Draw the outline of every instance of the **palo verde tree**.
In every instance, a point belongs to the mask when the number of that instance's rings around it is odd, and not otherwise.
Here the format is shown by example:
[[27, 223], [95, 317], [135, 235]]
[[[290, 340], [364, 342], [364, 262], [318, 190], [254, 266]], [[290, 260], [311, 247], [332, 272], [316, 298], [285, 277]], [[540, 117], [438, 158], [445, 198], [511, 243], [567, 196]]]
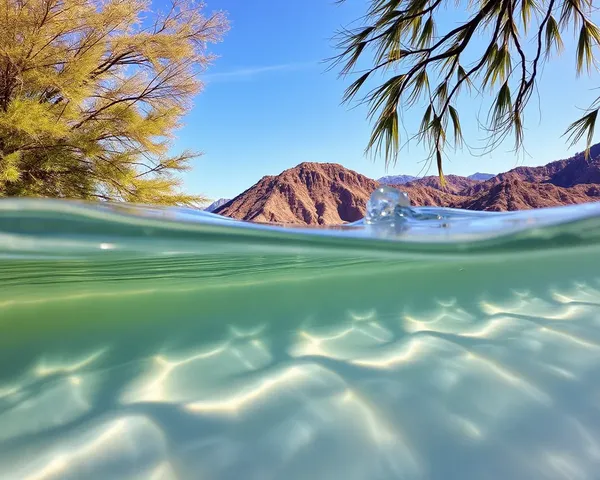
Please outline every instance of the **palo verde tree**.
[[[361, 26], [339, 32], [339, 55], [334, 58], [334, 65], [341, 65], [342, 76], [354, 72], [364, 57], [369, 66], [346, 90], [344, 101], [352, 100], [372, 82], [378, 84], [361, 98], [370, 106], [369, 117], [375, 120], [367, 151], [384, 154], [387, 163], [396, 161], [400, 147], [400, 114], [404, 109], [423, 108], [423, 116], [417, 131], [410, 133], [408, 139], [426, 143], [431, 159], [435, 159], [440, 177], [443, 183], [442, 154], [447, 146], [462, 146], [463, 140], [458, 104], [460, 94], [477, 92], [490, 95], [492, 102], [487, 119], [482, 122], [488, 141], [488, 147], [493, 148], [509, 136], [513, 136], [517, 150], [523, 146], [524, 113], [539, 80], [543, 63], [563, 50], [563, 35], [567, 30], [575, 31], [577, 42], [574, 65], [578, 73], [589, 73], [594, 66], [593, 50], [600, 42], [600, 30], [591, 20], [593, 0], [474, 0], [451, 2], [447, 0], [370, 0], [370, 7]], [[584, 116], [570, 125], [566, 133], [574, 144], [585, 136], [590, 147], [600, 104], [597, 100]], [[457, 23], [453, 17], [447, 28], [441, 28], [442, 19], [449, 12], [463, 17]], [[385, 73], [383, 81], [376, 81], [378, 73]]]
[[207, 52], [207, 44], [220, 40], [228, 25], [223, 13], [204, 15], [205, 4], [186, 0], [172, 0], [164, 12], [152, 12], [147, 0], [0, 0], [0, 196], [24, 195], [166, 204], [191, 204], [200, 199], [180, 193], [177, 172], [188, 168], [194, 152], [169, 155], [172, 135], [201, 85], [197, 77], [214, 58]]

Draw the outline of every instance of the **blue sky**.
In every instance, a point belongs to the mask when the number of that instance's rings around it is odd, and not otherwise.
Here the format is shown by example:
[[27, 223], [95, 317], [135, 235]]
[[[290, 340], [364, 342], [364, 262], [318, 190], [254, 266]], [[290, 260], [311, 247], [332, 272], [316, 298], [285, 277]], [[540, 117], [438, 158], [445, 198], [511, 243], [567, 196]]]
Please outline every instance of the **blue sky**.
[[[208, 10], [226, 10], [232, 26], [222, 43], [212, 47], [212, 51], [220, 56], [204, 75], [205, 89], [195, 100], [194, 107], [184, 120], [185, 126], [177, 132], [173, 150], [191, 149], [204, 152], [185, 176], [185, 189], [192, 193], [201, 193], [213, 199], [224, 197], [231, 198], [248, 188], [263, 176], [277, 174], [304, 161], [335, 162], [374, 178], [389, 174], [420, 174], [424, 155], [420, 148], [412, 145], [403, 151], [397, 164], [386, 171], [383, 160], [375, 161], [363, 154], [372, 127], [365, 117], [365, 109], [339, 104], [343, 93], [351, 79], [338, 79], [336, 71], [327, 71], [323, 60], [335, 54], [331, 39], [336, 29], [348, 24], [365, 12], [366, 0], [352, 0], [338, 6], [333, 0], [305, 0], [301, 2], [278, 0], [206, 0]], [[546, 65], [539, 89], [541, 116], [535, 98], [526, 120], [528, 156], [517, 157], [510, 149], [511, 144], [483, 157], [471, 155], [467, 149], [450, 153], [445, 165], [445, 173], [467, 175], [477, 171], [495, 173], [522, 165], [538, 165], [569, 156], [582, 148], [569, 149], [562, 132], [594, 98], [598, 79], [576, 78], [574, 71], [573, 38], [565, 39], [567, 50], [561, 59]], [[477, 132], [477, 114], [481, 110], [482, 98], [466, 98], [460, 105], [461, 118], [467, 139], [474, 146], [483, 135]], [[409, 124], [422, 115], [421, 110], [405, 114]]]

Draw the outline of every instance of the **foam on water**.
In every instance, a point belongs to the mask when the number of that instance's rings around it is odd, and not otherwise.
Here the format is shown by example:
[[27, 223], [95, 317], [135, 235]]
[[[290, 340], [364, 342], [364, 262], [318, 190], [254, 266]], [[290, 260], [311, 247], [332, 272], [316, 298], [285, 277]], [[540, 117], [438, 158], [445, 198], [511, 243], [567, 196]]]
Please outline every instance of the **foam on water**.
[[600, 206], [588, 205], [519, 213], [497, 214], [422, 208], [400, 222], [360, 222], [337, 229], [313, 230], [249, 225], [208, 214], [179, 210], [39, 201], [1, 201], [0, 210], [0, 478], [37, 480], [72, 479], [409, 479], [594, 479], [600, 470]]

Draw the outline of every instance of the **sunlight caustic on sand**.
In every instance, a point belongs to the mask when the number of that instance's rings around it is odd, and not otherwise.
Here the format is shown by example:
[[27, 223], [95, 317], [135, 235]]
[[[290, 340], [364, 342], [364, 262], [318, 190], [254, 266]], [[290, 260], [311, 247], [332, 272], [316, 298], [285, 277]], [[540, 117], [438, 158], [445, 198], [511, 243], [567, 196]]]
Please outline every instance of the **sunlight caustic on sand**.
[[[61, 207], [52, 212], [70, 243], [32, 235], [21, 245], [13, 235], [0, 262], [0, 478], [32, 480], [108, 480], [113, 479], [199, 480], [343, 478], [350, 480], [530, 480], [594, 480], [600, 468], [600, 284], [595, 259], [599, 254], [592, 217], [563, 224], [532, 212], [533, 223], [520, 231], [504, 217], [481, 215], [455, 238], [453, 222], [442, 238], [428, 222], [382, 239], [374, 228], [308, 233], [215, 220], [183, 222], [172, 212], [168, 225], [161, 217], [116, 215], [108, 206], [105, 211]], [[24, 214], [50, 222], [46, 214], [24, 209], [13, 220], [0, 218], [13, 230]]]

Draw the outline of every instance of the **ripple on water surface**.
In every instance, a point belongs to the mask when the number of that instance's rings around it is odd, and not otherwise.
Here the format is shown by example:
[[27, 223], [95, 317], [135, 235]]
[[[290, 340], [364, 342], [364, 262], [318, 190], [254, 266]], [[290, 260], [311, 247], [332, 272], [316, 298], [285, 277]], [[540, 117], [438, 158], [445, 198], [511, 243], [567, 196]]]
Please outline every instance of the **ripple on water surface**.
[[598, 230], [599, 209], [595, 205], [526, 213], [486, 214], [439, 209], [412, 209], [399, 215], [395, 205], [373, 204], [368, 222], [319, 232], [248, 225], [193, 212], [40, 202], [0, 202], [0, 462], [0, 478], [37, 480], [80, 479], [279, 479], [338, 478], [357, 479], [595, 479], [600, 468], [600, 294]]

